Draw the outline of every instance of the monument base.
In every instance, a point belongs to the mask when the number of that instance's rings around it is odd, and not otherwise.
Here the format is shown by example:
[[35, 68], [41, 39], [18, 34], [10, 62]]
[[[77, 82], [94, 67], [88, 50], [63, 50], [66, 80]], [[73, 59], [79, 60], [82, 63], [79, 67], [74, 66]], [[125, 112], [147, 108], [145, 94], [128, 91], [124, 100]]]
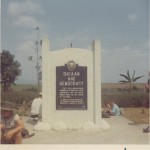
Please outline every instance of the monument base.
[[51, 127], [49, 123], [42, 122], [39, 122], [34, 126], [34, 130], [40, 131], [49, 130], [51, 129]]
[[91, 131], [101, 131], [110, 129], [110, 127], [108, 123], [104, 120], [102, 119], [100, 124], [95, 124], [92, 122], [86, 122], [83, 124], [78, 124], [68, 125], [63, 122], [59, 121], [54, 123], [55, 124], [51, 124], [43, 122], [39, 122], [34, 126], [34, 130], [40, 131], [49, 130], [54, 130], [59, 131], [66, 130], [64, 131], [69, 130], [76, 130]]

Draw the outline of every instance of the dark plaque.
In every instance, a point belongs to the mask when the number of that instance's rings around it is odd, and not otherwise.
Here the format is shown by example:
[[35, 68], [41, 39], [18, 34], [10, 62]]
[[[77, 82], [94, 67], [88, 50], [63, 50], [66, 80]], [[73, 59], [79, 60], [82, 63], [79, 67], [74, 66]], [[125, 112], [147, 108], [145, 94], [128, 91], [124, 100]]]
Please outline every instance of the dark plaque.
[[56, 67], [56, 109], [59, 110], [68, 110], [66, 109], [75, 110], [86, 110], [87, 108], [87, 67], [85, 66], [80, 66], [73, 61], [69, 61], [68, 63], [63, 66]]

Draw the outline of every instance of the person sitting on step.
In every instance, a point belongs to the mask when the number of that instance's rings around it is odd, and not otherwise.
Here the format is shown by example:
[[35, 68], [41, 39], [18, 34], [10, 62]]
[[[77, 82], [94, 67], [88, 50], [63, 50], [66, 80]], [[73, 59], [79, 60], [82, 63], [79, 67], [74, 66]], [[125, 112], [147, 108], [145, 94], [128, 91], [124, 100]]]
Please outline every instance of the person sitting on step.
[[2, 102], [1, 105], [0, 122], [1, 138], [0, 137], [1, 143], [2, 144], [21, 144], [22, 142], [22, 136], [21, 132], [24, 128], [24, 124], [22, 120], [18, 114], [16, 112], [14, 106], [14, 104], [10, 102]]
[[42, 93], [41, 91], [38, 95], [38, 98], [35, 98], [32, 103], [31, 106], [31, 116], [34, 120], [38, 121], [39, 118], [42, 117]]
[[107, 104], [108, 110], [108, 114], [112, 116], [120, 116], [120, 109], [113, 99], [111, 99], [109, 104]]

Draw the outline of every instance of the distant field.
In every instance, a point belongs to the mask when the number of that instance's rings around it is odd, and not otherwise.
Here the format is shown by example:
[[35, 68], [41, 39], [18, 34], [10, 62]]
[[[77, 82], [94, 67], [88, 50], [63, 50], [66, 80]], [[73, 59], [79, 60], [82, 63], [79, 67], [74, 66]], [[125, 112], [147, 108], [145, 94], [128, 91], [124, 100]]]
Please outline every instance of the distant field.
[[[105, 89], [118, 89], [124, 87], [126, 86], [124, 84], [116, 83], [102, 83], [102, 88]], [[134, 87], [135, 86], [138, 88], [143, 89], [145, 83], [134, 83]]]
[[33, 84], [20, 84], [16, 85], [12, 85], [11, 89], [12, 88], [14, 90], [20, 90], [33, 88], [37, 88], [37, 85]]
[[[119, 89], [124, 87], [125, 85], [118, 83], [102, 83], [102, 89]], [[17, 86], [13, 85], [12, 88], [16, 90], [20, 90], [28, 88], [33, 88], [31, 87], [37, 88], [37, 85], [33, 84], [20, 84], [16, 85]], [[142, 89], [143, 89], [145, 83], [136, 83], [134, 84], [137, 88]]]

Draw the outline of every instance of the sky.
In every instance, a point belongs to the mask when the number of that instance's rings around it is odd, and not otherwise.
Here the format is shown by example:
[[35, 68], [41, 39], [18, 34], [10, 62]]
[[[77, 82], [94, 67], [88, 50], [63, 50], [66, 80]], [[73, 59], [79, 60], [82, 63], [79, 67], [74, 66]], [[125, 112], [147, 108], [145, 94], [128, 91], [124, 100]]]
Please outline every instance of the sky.
[[147, 82], [149, 68], [149, 60], [150, 56], [149, 51], [149, 46], [150, 42], [149, 37], [149, 0], [1, 0], [1, 42], [2, 49], [8, 50], [15, 55], [15, 59], [21, 63], [22, 75], [18, 78], [17, 83], [36, 83], [37, 81], [35, 67], [35, 63], [28, 60], [28, 56], [33, 56], [33, 60], [36, 60], [35, 46], [35, 42], [37, 39], [37, 31], [35, 28], [39, 25], [39, 41], [47, 37], [50, 41], [51, 49], [54, 50], [66, 48], [70, 47], [71, 42], [74, 48], [91, 49], [91, 42], [95, 39], [101, 40], [102, 48], [101, 54], [102, 60], [102, 83], [113, 83], [123, 79], [119, 74], [126, 74], [128, 69], [132, 74], [135, 69], [135, 76], [145, 75], [137, 82]]

